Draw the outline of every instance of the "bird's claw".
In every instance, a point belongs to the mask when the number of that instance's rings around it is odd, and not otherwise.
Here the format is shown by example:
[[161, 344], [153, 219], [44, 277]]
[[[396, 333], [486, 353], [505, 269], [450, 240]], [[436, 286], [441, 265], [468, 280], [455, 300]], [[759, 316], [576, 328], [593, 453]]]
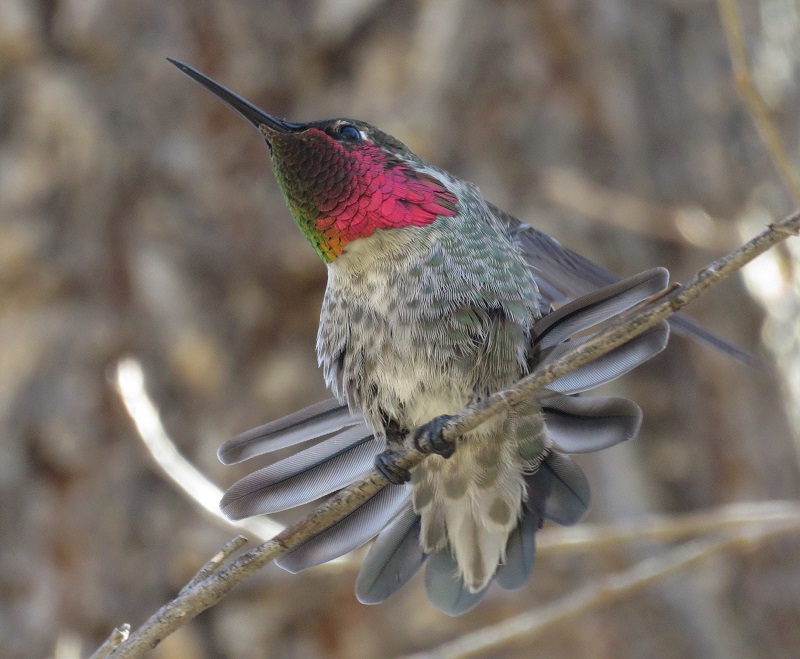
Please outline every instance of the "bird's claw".
[[[456, 449], [456, 443], [445, 441], [442, 435], [444, 427], [452, 417], [448, 415], [442, 415], [419, 427], [412, 435], [413, 447], [425, 454], [433, 453], [447, 459], [452, 456]], [[392, 484], [399, 485], [406, 483], [412, 478], [409, 469], [397, 465], [395, 461], [398, 453], [390, 448], [375, 457], [375, 469]]]
[[391, 449], [377, 455], [375, 459], [375, 467], [378, 472], [391, 483], [397, 485], [402, 485], [410, 480], [411, 474], [409, 470], [394, 463], [397, 453]]
[[433, 453], [446, 459], [452, 456], [457, 448], [455, 442], [445, 441], [442, 435], [445, 426], [452, 416], [448, 415], [442, 415], [435, 418], [417, 429], [413, 436], [413, 443], [416, 449], [421, 452], [426, 454]]

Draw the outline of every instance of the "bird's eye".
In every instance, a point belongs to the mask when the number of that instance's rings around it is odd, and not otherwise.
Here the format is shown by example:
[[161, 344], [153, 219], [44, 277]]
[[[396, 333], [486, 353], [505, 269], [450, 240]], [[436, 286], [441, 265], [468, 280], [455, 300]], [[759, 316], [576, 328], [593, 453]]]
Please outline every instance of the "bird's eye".
[[341, 124], [338, 128], [338, 134], [342, 137], [351, 140], [355, 140], [357, 141], [362, 139], [361, 133], [355, 126], [348, 124]]

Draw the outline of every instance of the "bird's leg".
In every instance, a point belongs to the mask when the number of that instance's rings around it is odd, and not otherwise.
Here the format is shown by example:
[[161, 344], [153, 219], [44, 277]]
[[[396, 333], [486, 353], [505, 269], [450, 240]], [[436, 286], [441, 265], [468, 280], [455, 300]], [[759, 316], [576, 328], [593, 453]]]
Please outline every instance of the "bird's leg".
[[407, 432], [399, 428], [396, 422], [390, 420], [385, 423], [385, 430], [388, 449], [375, 457], [375, 468], [382, 475], [392, 484], [399, 485], [408, 482], [411, 477], [410, 471], [407, 469], [394, 464], [398, 452], [390, 447], [395, 446], [402, 446], [405, 437]]
[[[414, 448], [425, 454], [436, 454], [446, 459], [452, 456], [457, 448], [455, 442], [448, 442], [443, 439], [442, 434], [444, 427], [452, 417], [448, 415], [441, 415], [418, 428], [411, 436]], [[399, 485], [409, 481], [411, 476], [410, 471], [393, 463], [398, 453], [390, 448], [375, 457], [375, 468], [391, 483]], [[387, 446], [397, 446], [402, 444], [407, 433], [391, 422], [386, 425]]]
[[445, 425], [453, 417], [450, 415], [442, 415], [421, 426], [413, 433], [413, 443], [416, 449], [425, 454], [433, 453], [446, 459], [452, 456], [456, 449], [456, 442], [446, 442], [442, 436]]

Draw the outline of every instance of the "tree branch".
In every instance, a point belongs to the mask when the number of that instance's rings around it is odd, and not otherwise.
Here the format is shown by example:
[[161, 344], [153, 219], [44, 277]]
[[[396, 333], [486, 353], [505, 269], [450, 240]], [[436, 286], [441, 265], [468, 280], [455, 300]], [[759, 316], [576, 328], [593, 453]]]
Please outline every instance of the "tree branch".
[[[452, 442], [510, 405], [523, 401], [558, 377], [566, 374], [621, 345], [667, 318], [766, 250], [800, 230], [800, 213], [794, 213], [777, 225], [772, 226], [741, 247], [703, 269], [684, 286], [680, 286], [652, 304], [629, 313], [558, 360], [537, 370], [514, 386], [466, 408], [448, 421], [443, 430], [443, 440]], [[384, 477], [374, 471], [364, 479], [338, 492], [315, 511], [267, 542], [242, 555], [227, 567], [214, 571], [193, 586], [185, 588], [175, 599], [166, 604], [114, 650], [110, 656], [115, 658], [140, 656], [176, 629], [219, 601], [242, 580], [280, 555], [300, 545], [351, 512], [388, 483]], [[394, 464], [410, 470], [426, 456], [413, 448], [404, 448], [394, 454]]]

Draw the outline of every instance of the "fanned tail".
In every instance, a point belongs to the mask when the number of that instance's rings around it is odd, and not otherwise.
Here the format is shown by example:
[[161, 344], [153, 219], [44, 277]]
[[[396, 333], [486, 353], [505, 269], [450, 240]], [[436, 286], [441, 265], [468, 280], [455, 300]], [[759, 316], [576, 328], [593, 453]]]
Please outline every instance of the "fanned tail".
[[[592, 363], [556, 380], [529, 403], [484, 427], [484, 434], [512, 433], [516, 441], [502, 443], [511, 449], [504, 455], [489, 455], [496, 448], [492, 442], [466, 441], [449, 461], [431, 455], [415, 472], [415, 485], [422, 482], [426, 469], [445, 468], [469, 453], [482, 468], [468, 478], [464, 486], [488, 495], [466, 500], [462, 508], [430, 507], [432, 501], [459, 499], [462, 482], [455, 477], [444, 490], [417, 488], [411, 501], [412, 486], [387, 486], [346, 518], [280, 558], [277, 564], [293, 572], [329, 561], [376, 537], [355, 584], [359, 601], [372, 604], [383, 601], [403, 585], [427, 561], [426, 586], [431, 603], [452, 616], [473, 608], [484, 596], [492, 580], [505, 589], [517, 589], [527, 581], [535, 560], [535, 534], [544, 519], [572, 525], [586, 513], [590, 499], [589, 484], [579, 467], [565, 454], [598, 451], [635, 436], [641, 424], [641, 409], [624, 398], [574, 396], [622, 375], [664, 349], [670, 329], [664, 322]], [[235, 462], [283, 448], [318, 441], [293, 455], [250, 474], [230, 488], [221, 502], [226, 515], [237, 518], [299, 506], [351, 483], [370, 469], [376, 455], [384, 449], [384, 441], [375, 439], [363, 418], [331, 399], [236, 437], [219, 450], [223, 462]], [[656, 268], [568, 303], [535, 324], [531, 369], [550, 362], [585, 339], [597, 326], [656, 292], [666, 283], [667, 272]], [[417, 513], [426, 509], [440, 511], [426, 518]], [[502, 469], [492, 469], [499, 459]], [[460, 545], [453, 551], [454, 537]]]

